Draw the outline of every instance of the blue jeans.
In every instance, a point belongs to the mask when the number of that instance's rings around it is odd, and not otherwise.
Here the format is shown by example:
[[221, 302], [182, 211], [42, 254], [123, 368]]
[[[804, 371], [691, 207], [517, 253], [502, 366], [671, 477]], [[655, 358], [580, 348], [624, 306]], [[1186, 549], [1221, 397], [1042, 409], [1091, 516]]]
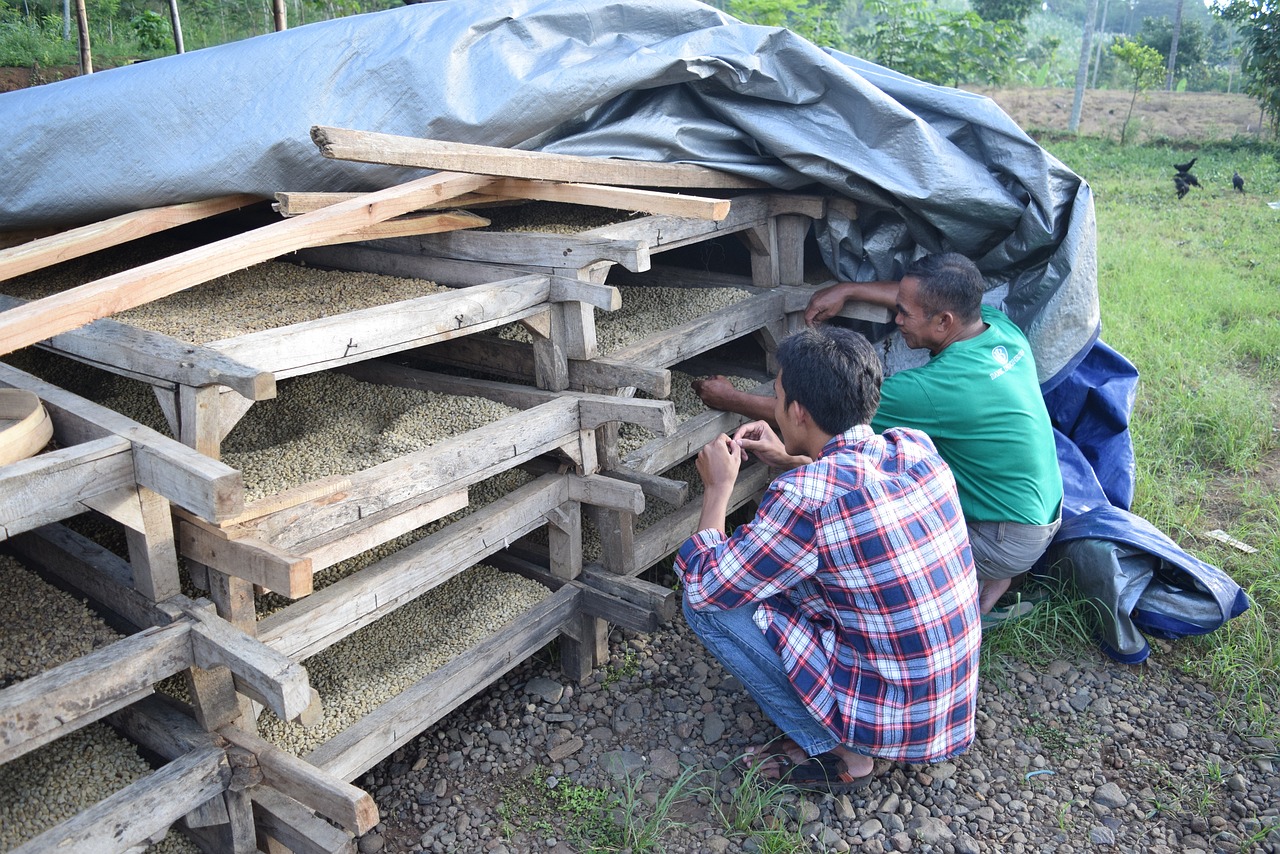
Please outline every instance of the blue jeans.
[[782, 660], [753, 620], [755, 604], [725, 611], [694, 611], [684, 599], [683, 610], [688, 624], [704, 645], [723, 666], [741, 682], [766, 715], [810, 756], [828, 752], [841, 741], [811, 715], [787, 677]]

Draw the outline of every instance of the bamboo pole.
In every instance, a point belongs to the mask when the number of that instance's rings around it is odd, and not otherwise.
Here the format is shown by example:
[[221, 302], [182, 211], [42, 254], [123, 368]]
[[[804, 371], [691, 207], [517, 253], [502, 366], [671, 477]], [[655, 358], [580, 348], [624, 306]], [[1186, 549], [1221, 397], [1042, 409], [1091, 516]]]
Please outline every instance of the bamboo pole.
[[274, 27], [277, 32], [287, 29], [287, 12], [285, 0], [273, 0]]
[[76, 13], [79, 36], [81, 74], [86, 75], [93, 73], [88, 22], [85, 0], [76, 0]]
[[169, 0], [170, 13], [176, 51], [177, 55], [185, 52], [179, 11], [177, 0]]

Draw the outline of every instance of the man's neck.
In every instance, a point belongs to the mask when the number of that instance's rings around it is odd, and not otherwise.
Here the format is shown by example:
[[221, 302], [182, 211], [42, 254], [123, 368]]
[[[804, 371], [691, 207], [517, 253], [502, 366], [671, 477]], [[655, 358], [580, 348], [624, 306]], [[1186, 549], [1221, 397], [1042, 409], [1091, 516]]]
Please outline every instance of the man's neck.
[[930, 353], [935, 356], [939, 354], [952, 344], [962, 341], [971, 339], [980, 335], [988, 329], [989, 325], [980, 318], [973, 323], [959, 329]]

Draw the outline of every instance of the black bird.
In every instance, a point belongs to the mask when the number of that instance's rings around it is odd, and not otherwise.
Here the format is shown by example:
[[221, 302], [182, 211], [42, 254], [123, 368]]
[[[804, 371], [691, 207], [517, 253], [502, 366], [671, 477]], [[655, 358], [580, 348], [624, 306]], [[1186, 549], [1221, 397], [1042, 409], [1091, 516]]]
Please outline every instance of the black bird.
[[1173, 180], [1177, 194], [1177, 198], [1181, 199], [1189, 192], [1189, 186], [1183, 179], [1181, 175], [1176, 175]]
[[1190, 187], [1194, 186], [1201, 189], [1201, 185], [1194, 174], [1184, 170], [1179, 172], [1175, 177], [1175, 181], [1180, 180]]
[[1176, 164], [1174, 167], [1177, 172], [1182, 173], [1188, 173], [1199, 157], [1195, 157], [1185, 164]]
[[1244, 181], [1237, 171], [1233, 171], [1232, 182], [1234, 189], [1242, 193], [1245, 193], [1244, 185]]

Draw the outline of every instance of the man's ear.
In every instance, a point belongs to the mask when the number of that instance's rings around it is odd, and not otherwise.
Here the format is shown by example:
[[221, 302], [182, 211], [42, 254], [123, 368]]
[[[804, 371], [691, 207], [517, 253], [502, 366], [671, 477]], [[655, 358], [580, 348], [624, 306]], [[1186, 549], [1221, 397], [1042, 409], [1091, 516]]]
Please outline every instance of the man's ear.
[[934, 317], [934, 322], [942, 333], [947, 333], [956, 327], [956, 315], [951, 311], [947, 310], [943, 310], [936, 313]]
[[797, 401], [793, 400], [787, 403], [790, 416], [795, 423], [800, 426], [805, 426], [811, 423], [811, 416], [807, 409]]

